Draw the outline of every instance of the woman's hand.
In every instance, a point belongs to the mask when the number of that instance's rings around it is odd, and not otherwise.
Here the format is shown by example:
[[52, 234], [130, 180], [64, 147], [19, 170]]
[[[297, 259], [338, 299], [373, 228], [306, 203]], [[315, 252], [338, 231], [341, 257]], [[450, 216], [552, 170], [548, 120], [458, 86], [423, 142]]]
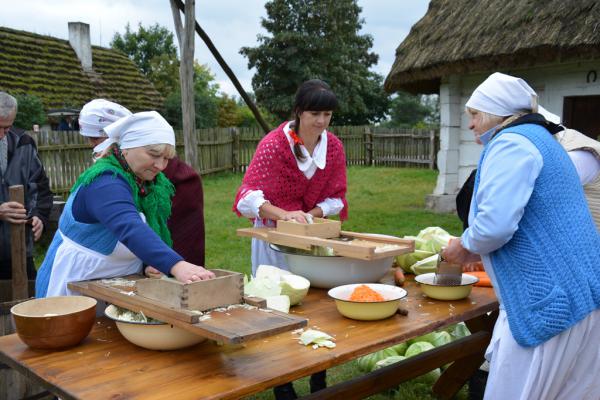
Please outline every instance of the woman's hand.
[[300, 210], [295, 210], [297, 211], [290, 211], [285, 213], [280, 219], [287, 221], [295, 221], [300, 223], [304, 223], [306, 224], [310, 219], [312, 222], [312, 216]]
[[306, 223], [312, 216], [300, 210], [290, 211], [285, 210], [281, 208], [275, 206], [268, 202], [264, 202], [259, 209], [259, 217], [268, 219], [276, 221], [279, 220], [292, 221], [296, 221], [300, 223]]
[[476, 254], [470, 252], [462, 246], [460, 238], [454, 238], [449, 241], [447, 248], [442, 252], [442, 256], [448, 263], [457, 264], [464, 264], [479, 261], [481, 260], [480, 256]]
[[172, 267], [170, 273], [179, 281], [183, 283], [190, 283], [202, 280], [206, 280], [215, 278], [215, 274], [213, 272], [209, 271], [204, 268], [190, 263], [185, 261], [179, 261]]
[[144, 275], [149, 278], [160, 279], [164, 274], [154, 267], [152, 266], [147, 266], [144, 271]]

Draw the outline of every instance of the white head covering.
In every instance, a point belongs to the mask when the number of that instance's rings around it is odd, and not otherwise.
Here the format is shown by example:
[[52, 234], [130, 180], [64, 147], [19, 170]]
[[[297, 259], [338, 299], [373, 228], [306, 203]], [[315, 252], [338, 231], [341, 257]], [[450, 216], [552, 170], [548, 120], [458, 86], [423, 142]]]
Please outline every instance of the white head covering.
[[470, 108], [498, 116], [510, 116], [520, 112], [537, 112], [544, 116], [547, 120], [556, 124], [560, 123], [560, 117], [548, 111], [537, 104], [537, 94], [523, 79], [496, 72], [491, 75], [482, 83], [477, 87], [465, 105]]
[[149, 111], [132, 114], [117, 121], [105, 127], [104, 130], [109, 138], [94, 148], [94, 153], [100, 153], [114, 143], [117, 143], [122, 149], [126, 149], [157, 144], [170, 144], [175, 146], [175, 137], [173, 129], [165, 119], [157, 111]]
[[103, 99], [95, 99], [85, 104], [80, 112], [79, 118], [80, 134], [87, 137], [105, 137], [107, 136], [103, 129], [106, 126], [122, 118], [132, 114], [128, 109], [116, 103]]

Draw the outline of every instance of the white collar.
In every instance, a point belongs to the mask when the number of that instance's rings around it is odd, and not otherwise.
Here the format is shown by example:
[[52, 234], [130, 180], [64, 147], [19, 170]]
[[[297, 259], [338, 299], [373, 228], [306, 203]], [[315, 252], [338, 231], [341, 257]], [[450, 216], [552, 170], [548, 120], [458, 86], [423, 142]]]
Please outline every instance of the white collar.
[[[300, 145], [301, 152], [305, 158], [302, 160], [296, 159], [299, 169], [304, 172], [308, 170], [313, 163], [318, 169], [324, 169], [326, 165], [327, 147], [327, 133], [324, 129], [320, 136], [320, 139], [315, 147], [315, 148], [311, 156], [304, 145]], [[290, 121], [284, 126], [283, 130], [293, 153], [294, 142], [289, 134], [291, 121]]]

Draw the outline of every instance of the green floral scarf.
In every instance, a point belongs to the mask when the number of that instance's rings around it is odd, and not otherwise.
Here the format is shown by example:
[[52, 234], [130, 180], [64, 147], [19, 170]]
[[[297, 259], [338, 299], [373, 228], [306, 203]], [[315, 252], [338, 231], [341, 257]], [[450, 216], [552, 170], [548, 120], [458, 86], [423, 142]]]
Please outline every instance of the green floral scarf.
[[167, 226], [167, 221], [171, 214], [171, 199], [175, 192], [174, 186], [161, 171], [152, 182], [141, 182], [129, 168], [126, 163], [120, 163], [116, 155], [120, 155], [120, 150], [116, 149], [115, 154], [98, 159], [94, 164], [81, 174], [71, 190], [71, 194], [78, 188], [83, 185], [88, 185], [92, 182], [100, 175], [108, 171], [112, 172], [114, 176], [119, 175], [127, 181], [132, 190], [136, 209], [144, 214], [148, 225], [167, 245], [172, 246], [172, 242], [171, 235]]

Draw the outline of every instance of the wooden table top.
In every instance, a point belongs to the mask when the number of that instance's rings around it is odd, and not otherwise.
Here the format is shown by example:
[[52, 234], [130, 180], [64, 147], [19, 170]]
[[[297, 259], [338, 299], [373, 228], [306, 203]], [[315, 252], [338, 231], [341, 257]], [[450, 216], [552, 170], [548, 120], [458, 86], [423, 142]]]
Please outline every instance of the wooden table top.
[[325, 290], [312, 289], [302, 305], [292, 308], [291, 313], [309, 318], [308, 327], [321, 330], [335, 337], [337, 346], [333, 349], [305, 347], [297, 342], [298, 335], [288, 332], [240, 345], [219, 346], [209, 341], [187, 349], [166, 352], [145, 350], [130, 343], [121, 336], [113, 322], [99, 317], [90, 335], [78, 346], [62, 351], [49, 352], [30, 349], [15, 335], [0, 337], [0, 360], [34, 379], [62, 398], [101, 399], [111, 398], [164, 399], [167, 395], [178, 399], [217, 398], [236, 399], [341, 364], [355, 358], [454, 323], [471, 319], [497, 309], [498, 304], [492, 289], [475, 287], [468, 298], [458, 301], [437, 301], [424, 297], [414, 282], [406, 282], [408, 295], [400, 304], [409, 311], [407, 316], [397, 315], [384, 320], [367, 322], [348, 319], [339, 314], [332, 299], [328, 298]]

